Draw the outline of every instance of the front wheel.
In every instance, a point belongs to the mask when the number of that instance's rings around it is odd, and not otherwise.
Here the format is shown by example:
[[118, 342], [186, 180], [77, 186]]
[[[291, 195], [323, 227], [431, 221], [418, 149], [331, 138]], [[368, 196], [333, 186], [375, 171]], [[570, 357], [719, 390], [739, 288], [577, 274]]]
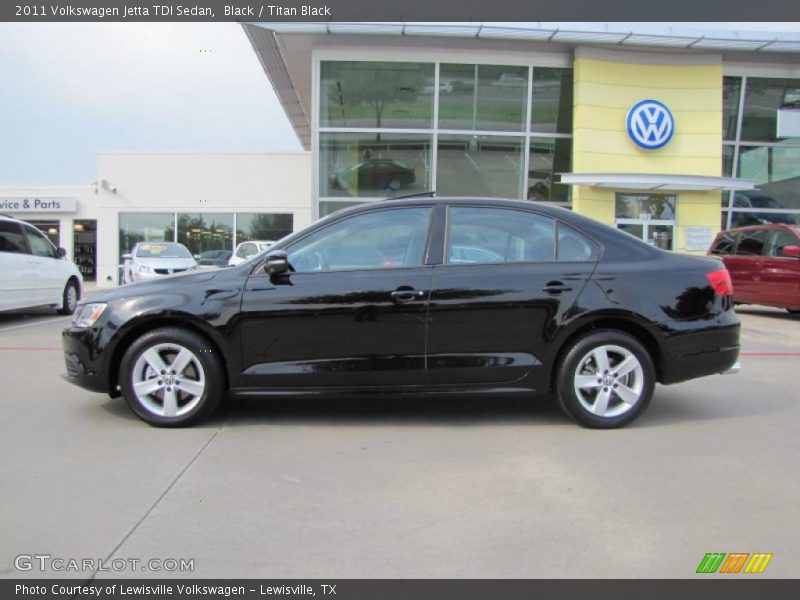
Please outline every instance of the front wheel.
[[800, 315], [800, 310], [796, 309], [786, 309], [789, 314], [794, 315]]
[[61, 315], [72, 315], [76, 310], [79, 298], [78, 287], [74, 280], [70, 279], [67, 283], [63, 291], [62, 298], [62, 306], [56, 311]]
[[624, 426], [636, 419], [647, 407], [652, 399], [655, 383], [655, 368], [648, 352], [640, 342], [628, 334], [617, 330], [600, 330], [581, 337], [570, 346], [559, 363], [557, 374], [557, 393], [559, 402], [565, 413], [582, 426], [593, 428], [614, 428]]
[[120, 378], [122, 393], [127, 404], [138, 417], [152, 425], [162, 427], [177, 427], [191, 425], [209, 416], [218, 406], [225, 392], [225, 375], [221, 361], [207, 342], [195, 333], [180, 328], [160, 328], [144, 334], [130, 345], [121, 362]]

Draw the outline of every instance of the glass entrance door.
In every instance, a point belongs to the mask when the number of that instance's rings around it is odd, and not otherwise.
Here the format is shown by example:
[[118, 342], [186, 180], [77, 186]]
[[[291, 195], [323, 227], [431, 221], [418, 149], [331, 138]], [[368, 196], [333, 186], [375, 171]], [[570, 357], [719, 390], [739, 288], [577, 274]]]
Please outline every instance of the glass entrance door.
[[667, 250], [672, 250], [674, 242], [675, 211], [676, 201], [675, 195], [659, 194], [616, 193], [616, 224], [617, 228], [637, 237], [656, 247]]

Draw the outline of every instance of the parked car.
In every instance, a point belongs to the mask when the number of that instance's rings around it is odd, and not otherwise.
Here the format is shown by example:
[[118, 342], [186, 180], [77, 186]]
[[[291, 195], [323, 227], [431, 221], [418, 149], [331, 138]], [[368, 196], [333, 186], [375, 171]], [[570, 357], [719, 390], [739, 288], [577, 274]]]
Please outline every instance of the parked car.
[[[776, 212], [747, 212], [735, 211], [733, 215], [731, 226], [740, 227], [751, 225], [779, 223], [796, 224], [796, 217], [792, 214]], [[755, 190], [750, 191], [736, 192], [734, 196], [734, 209], [770, 209], [779, 210], [785, 208], [772, 197]]]
[[110, 290], [81, 305], [63, 338], [68, 380], [88, 389], [123, 397], [135, 415], [158, 427], [188, 425], [211, 414], [226, 394], [242, 397], [325, 397], [386, 392], [398, 396], [540, 396], [554, 393], [566, 413], [585, 427], [617, 428], [634, 420], [650, 403], [656, 381], [667, 384], [737, 369], [740, 323], [732, 307], [730, 277], [719, 259], [675, 254], [652, 247], [630, 235], [564, 209], [526, 201], [421, 196], [365, 204], [339, 211], [280, 241], [264, 253], [234, 268], [191, 273], [126, 289]]
[[193, 255], [200, 268], [210, 268], [227, 266], [232, 256], [232, 252], [229, 250], [209, 250], [199, 254]]
[[82, 294], [83, 280], [78, 267], [66, 258], [66, 251], [53, 245], [44, 233], [26, 222], [10, 217], [0, 215], [0, 311], [47, 306], [56, 307], [59, 314], [69, 315], [73, 313]]
[[275, 243], [274, 241], [258, 240], [250, 240], [238, 244], [235, 251], [228, 261], [228, 264], [234, 266], [239, 264], [251, 258], [257, 254], [264, 251]]
[[791, 313], [800, 313], [800, 225], [773, 224], [739, 228], [720, 232], [710, 247], [709, 254], [721, 257], [732, 278], [734, 302], [744, 304], [756, 304], [787, 309]]
[[346, 190], [357, 189], [390, 190], [396, 191], [415, 182], [416, 178], [414, 168], [394, 159], [370, 159], [360, 163], [340, 169], [330, 175], [330, 181], [333, 186]]
[[152, 280], [198, 268], [197, 262], [189, 251], [183, 244], [168, 242], [140, 242], [135, 245], [131, 253], [123, 255], [123, 283], [128, 284]]

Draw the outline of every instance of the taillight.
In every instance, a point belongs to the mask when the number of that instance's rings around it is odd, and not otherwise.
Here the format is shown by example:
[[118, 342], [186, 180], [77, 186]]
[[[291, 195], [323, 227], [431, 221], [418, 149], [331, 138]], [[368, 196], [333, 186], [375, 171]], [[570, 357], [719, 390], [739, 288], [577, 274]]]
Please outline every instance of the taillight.
[[722, 269], [709, 272], [706, 275], [709, 282], [717, 295], [733, 295], [733, 287], [730, 275], [727, 269]]

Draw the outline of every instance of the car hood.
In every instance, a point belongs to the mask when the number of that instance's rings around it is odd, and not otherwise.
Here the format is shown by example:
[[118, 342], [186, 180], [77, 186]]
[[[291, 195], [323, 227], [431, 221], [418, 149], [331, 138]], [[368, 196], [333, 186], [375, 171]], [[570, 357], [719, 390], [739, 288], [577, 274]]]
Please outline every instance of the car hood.
[[150, 267], [154, 269], [184, 269], [195, 265], [196, 261], [192, 258], [146, 258], [136, 257], [133, 262], [138, 266], [142, 265]]
[[181, 273], [171, 276], [123, 286], [110, 290], [94, 294], [87, 300], [91, 302], [108, 302], [116, 299], [174, 290], [178, 286], [198, 284], [212, 280], [222, 271], [218, 270], [204, 270]]

